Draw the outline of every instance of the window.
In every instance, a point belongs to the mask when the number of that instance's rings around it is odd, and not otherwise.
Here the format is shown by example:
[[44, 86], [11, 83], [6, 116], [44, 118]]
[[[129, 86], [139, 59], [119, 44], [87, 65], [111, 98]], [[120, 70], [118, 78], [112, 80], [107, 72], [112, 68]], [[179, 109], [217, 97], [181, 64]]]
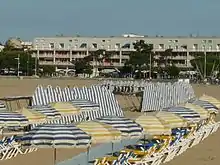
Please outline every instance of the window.
[[164, 44], [159, 44], [159, 49], [164, 49]]
[[211, 44], [212, 42], [212, 40], [208, 40], [208, 43]]
[[54, 43], [50, 43], [49, 46], [51, 49], [54, 49]]
[[93, 48], [97, 48], [97, 43], [93, 43], [92, 46]]
[[102, 40], [102, 42], [105, 42], [105, 40]]
[[80, 48], [87, 48], [87, 44], [86, 43], [82, 43], [80, 46]]
[[69, 40], [69, 42], [72, 42], [72, 40]]
[[175, 49], [176, 50], [178, 50], [178, 46], [176, 44]]
[[125, 49], [127, 48], [128, 50], [130, 47], [130, 43], [126, 43], [121, 47]]
[[172, 49], [172, 46], [170, 45], [169, 44], [168, 49]]
[[193, 48], [194, 50], [198, 50], [198, 44], [193, 44]]
[[178, 43], [178, 40], [173, 41], [176, 43]]
[[217, 44], [216, 47], [217, 50], [220, 50], [220, 44]]
[[116, 43], [115, 48], [118, 49], [120, 48], [120, 43]]
[[64, 48], [64, 43], [60, 43], [59, 46], [59, 48]]
[[206, 40], [202, 40], [202, 43], [206, 43]]

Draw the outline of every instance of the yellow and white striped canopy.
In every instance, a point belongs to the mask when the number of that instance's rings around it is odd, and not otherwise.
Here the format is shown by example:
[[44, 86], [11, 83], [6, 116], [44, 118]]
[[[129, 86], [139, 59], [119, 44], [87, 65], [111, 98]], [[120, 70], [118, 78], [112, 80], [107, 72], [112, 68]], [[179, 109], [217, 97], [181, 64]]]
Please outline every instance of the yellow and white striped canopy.
[[171, 133], [171, 129], [168, 124], [164, 122], [158, 117], [152, 115], [146, 116], [147, 115], [144, 115], [140, 116], [134, 121], [139, 124], [143, 127], [144, 130], [143, 130], [145, 134], [154, 135], [163, 135], [161, 134], [170, 135]]
[[79, 113], [80, 110], [81, 109], [68, 102], [55, 102], [57, 103], [52, 103], [50, 104], [52, 108], [53, 108], [58, 111], [61, 115], [72, 115], [78, 113]]
[[18, 113], [19, 113], [23, 115], [27, 118], [29, 123], [31, 124], [36, 123], [42, 123], [46, 121], [47, 120], [47, 116], [43, 114], [36, 111], [30, 110], [32, 109], [23, 108], [19, 110], [18, 109]]
[[183, 106], [186, 108], [188, 108], [194, 111], [195, 112], [196, 112], [200, 115], [201, 119], [206, 119], [210, 117], [209, 111], [208, 111], [203, 108], [199, 106], [194, 104], [187, 103]]
[[205, 101], [207, 101], [214, 105], [218, 108], [220, 109], [220, 101], [217, 99], [211, 96], [205, 95], [202, 96], [198, 99]]
[[88, 134], [92, 137], [92, 142], [95, 143], [102, 143], [114, 141], [121, 140], [122, 138], [121, 132], [115, 128], [114, 128], [110, 125], [104, 123], [93, 121], [86, 121], [88, 122], [83, 122], [77, 125], [78, 129], [79, 128]]
[[169, 112], [158, 112], [158, 113], [154, 115], [157, 117], [165, 123], [167, 123], [168, 124], [170, 128], [174, 128], [187, 127], [188, 125], [188, 121], [181, 117], [173, 113]]

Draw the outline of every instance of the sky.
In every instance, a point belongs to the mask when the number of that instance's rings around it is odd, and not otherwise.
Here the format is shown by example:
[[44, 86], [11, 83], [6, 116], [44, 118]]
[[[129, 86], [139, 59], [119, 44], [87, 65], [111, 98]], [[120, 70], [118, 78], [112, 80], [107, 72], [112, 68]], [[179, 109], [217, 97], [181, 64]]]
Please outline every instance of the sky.
[[11, 37], [19, 37], [25, 40], [33, 40], [34, 37], [51, 36], [62, 34], [66, 36], [73, 36], [77, 35], [86, 36], [116, 36], [127, 33], [132, 33], [144, 35], [182, 36], [193, 34], [195, 35], [210, 36], [220, 35], [220, 19], [219, 15], [220, 7], [220, 0], [107, 0], [26, 0], [0, 0], [0, 41], [4, 41]]

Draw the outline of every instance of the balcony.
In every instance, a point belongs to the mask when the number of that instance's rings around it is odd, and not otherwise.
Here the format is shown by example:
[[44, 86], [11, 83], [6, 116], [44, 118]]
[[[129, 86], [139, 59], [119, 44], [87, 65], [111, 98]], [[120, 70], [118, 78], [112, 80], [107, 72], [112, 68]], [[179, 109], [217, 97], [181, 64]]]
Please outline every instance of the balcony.
[[58, 58], [70, 58], [70, 54], [55, 54], [55, 57]]
[[39, 65], [54, 65], [54, 62], [52, 61], [39, 61]]
[[73, 66], [73, 64], [69, 61], [55, 61], [55, 65], [60, 66]]
[[[54, 56], [54, 54], [52, 53], [41, 53], [37, 56], [40, 58], [53, 58]], [[35, 57], [35, 55], [32, 56]]]

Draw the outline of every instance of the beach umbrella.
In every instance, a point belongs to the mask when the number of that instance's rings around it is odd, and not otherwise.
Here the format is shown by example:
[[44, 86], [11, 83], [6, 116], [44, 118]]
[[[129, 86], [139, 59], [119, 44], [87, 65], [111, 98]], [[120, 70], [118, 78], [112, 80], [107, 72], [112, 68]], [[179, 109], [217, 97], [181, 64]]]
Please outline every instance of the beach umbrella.
[[78, 148], [80, 147], [87, 148], [90, 146], [91, 142], [91, 137], [83, 131], [73, 125], [66, 125], [58, 124], [60, 125], [54, 124], [47, 124], [43, 125], [39, 125], [34, 128], [29, 132], [23, 136], [21, 140], [22, 142], [22, 146], [24, 147], [45, 148], [53, 148], [54, 150], [54, 165], [56, 162], [56, 149], [59, 148]]
[[199, 122], [201, 118], [200, 119], [200, 115], [196, 112], [188, 108], [182, 107], [172, 107], [170, 108], [169, 108], [165, 111], [170, 112], [176, 114], [190, 122]]
[[201, 119], [208, 119], [210, 116], [209, 112], [203, 108], [199, 106], [194, 104], [187, 103], [183, 106], [186, 108], [190, 108], [189, 109], [194, 111], [195, 112], [196, 112], [200, 115]]
[[122, 133], [118, 130], [112, 126], [107, 124], [95, 121], [88, 121], [77, 124], [76, 126], [91, 136], [92, 140], [92, 143], [104, 143], [113, 141], [117, 141], [122, 139]]
[[76, 114], [80, 112], [80, 108], [75, 106], [69, 102], [54, 102], [56, 103], [51, 103], [50, 106], [56, 110], [62, 115], [71, 115]]
[[29, 124], [40, 123], [44, 123], [47, 119], [46, 115], [43, 114], [36, 111], [34, 111], [31, 109], [23, 108], [17, 111], [17, 112], [25, 116], [28, 120]]
[[25, 116], [19, 113], [5, 112], [1, 112], [0, 115], [0, 126], [3, 127], [17, 127], [21, 126], [22, 127], [27, 126], [29, 125], [28, 120]]
[[217, 99], [211, 96], [205, 95], [202, 96], [198, 99], [201, 100], [209, 102], [214, 105], [219, 109], [220, 109], [220, 101]]
[[165, 123], [167, 123], [168, 124], [170, 128], [176, 128], [187, 127], [188, 125], [188, 121], [185, 119], [173, 113], [169, 112], [164, 112], [162, 111], [155, 114], [156, 118], [157, 117]]
[[143, 129], [139, 124], [132, 120], [127, 118], [122, 117], [110, 116], [105, 116], [107, 117], [103, 117], [96, 120], [99, 122], [101, 122], [110, 125], [118, 130], [122, 133], [122, 136], [129, 138], [136, 138], [140, 137], [143, 133]]
[[34, 111], [36, 111], [43, 114], [47, 116], [47, 118], [51, 119], [59, 117], [61, 117], [61, 114], [56, 110], [49, 105], [41, 106], [43, 105], [40, 105], [36, 106], [28, 107], [30, 108]]
[[215, 114], [219, 113], [219, 109], [214, 105], [211, 103], [207, 101], [201, 100], [196, 100], [193, 102], [191, 103], [202, 107], [211, 113], [215, 113]]
[[154, 135], [163, 135], [161, 134], [167, 135], [171, 135], [171, 129], [168, 124], [164, 122], [158, 117], [152, 115], [146, 116], [147, 115], [143, 115], [138, 117], [137, 117], [135, 121], [136, 123], [140, 124], [143, 129], [144, 134], [147, 135], [145, 134]]

